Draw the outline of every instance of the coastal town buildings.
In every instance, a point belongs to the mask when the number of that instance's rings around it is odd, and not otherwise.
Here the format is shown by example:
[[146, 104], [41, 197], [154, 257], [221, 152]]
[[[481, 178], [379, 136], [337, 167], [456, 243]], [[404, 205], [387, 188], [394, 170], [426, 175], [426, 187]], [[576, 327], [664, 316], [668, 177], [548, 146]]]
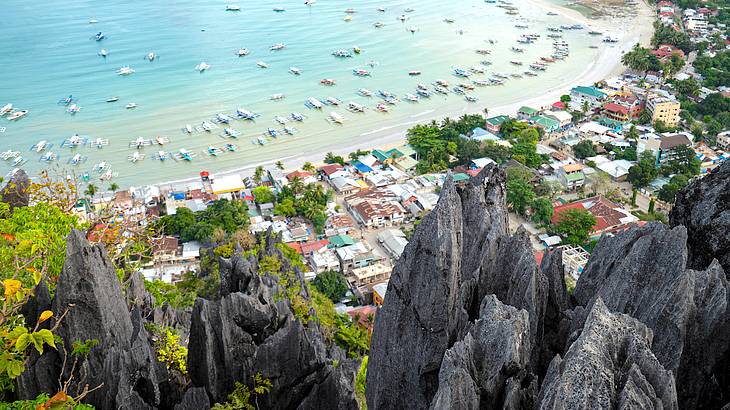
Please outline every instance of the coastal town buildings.
[[679, 123], [680, 103], [676, 99], [654, 95], [649, 95], [647, 99], [646, 107], [651, 114], [652, 123], [655, 123], [659, 121], [670, 127], [674, 127]]

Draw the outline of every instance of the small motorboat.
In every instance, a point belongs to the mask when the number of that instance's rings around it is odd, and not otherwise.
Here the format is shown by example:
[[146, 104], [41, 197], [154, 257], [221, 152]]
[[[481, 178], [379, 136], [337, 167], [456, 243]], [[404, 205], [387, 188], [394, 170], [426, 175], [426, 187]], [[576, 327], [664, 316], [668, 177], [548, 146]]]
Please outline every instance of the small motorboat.
[[268, 64], [262, 61], [260, 61], [256, 63], [258, 67], [265, 69], [269, 67]]
[[237, 5], [233, 4], [229, 4], [231, 5], [227, 5], [225, 10], [228, 11], [240, 11], [241, 9], [241, 7]]
[[108, 56], [108, 51], [105, 49], [101, 49], [98, 54], [99, 56], [104, 57], [104, 58]]
[[279, 134], [277, 130], [272, 128], [267, 128], [267, 131], [266, 131], [268, 135], [275, 138], [276, 136], [277, 138]]
[[94, 37], [95, 41], [100, 41], [104, 39], [105, 37], [104, 33], [102, 32], [98, 32]]
[[110, 103], [119, 101], [119, 97], [115, 96], [113, 97], [111, 97], [107, 99], [106, 100], [107, 103]]
[[67, 106], [75, 101], [72, 95], [69, 95], [69, 96], [62, 99], [58, 101], [58, 105], [59, 104]]
[[247, 56], [250, 53], [248, 49], [242, 48], [243, 49], [239, 49], [236, 54], [237, 54], [238, 58], [239, 57]]
[[290, 67], [289, 70], [290, 73], [295, 75], [299, 75], [301, 74], [301, 70], [297, 67]]
[[137, 107], [137, 104], [133, 102], [128, 103], [125, 107], [127, 109], [133, 109]]
[[9, 103], [7, 104], [1, 108], [0, 109], [0, 116], [3, 116], [9, 113], [13, 110], [13, 104], [11, 103]]
[[281, 116], [276, 116], [274, 119], [276, 122], [282, 125], [284, 125], [289, 122], [288, 121], [287, 119]]
[[151, 62], [155, 60], [157, 56], [156, 55], [154, 52], [150, 52], [145, 56], [145, 60], [146, 59]]
[[116, 71], [117, 75], [124, 75], [124, 76], [133, 74], [136, 71], [129, 66], [123, 66]]
[[422, 74], [422, 72], [417, 70], [413, 70], [415, 71], [411, 71], [407, 74], [410, 76], [418, 76]]
[[81, 109], [81, 107], [76, 104], [71, 104], [67, 109], [66, 111], [70, 114], [73, 114], [71, 115], [78, 113]]
[[296, 133], [296, 129], [292, 127], [289, 126], [285, 126], [284, 128], [283, 126], [283, 130], [286, 134], [291, 135], [292, 135]]
[[276, 101], [281, 100], [285, 98], [285, 95], [281, 93], [276, 93], [278, 94], [273, 94], [270, 98], [271, 100]]
[[287, 47], [282, 43], [278, 43], [276, 44], [275, 44], [270, 47], [270, 51], [276, 51], [281, 50]]
[[380, 28], [384, 27], [384, 23], [380, 22], [377, 22], [372, 25], [376, 28]]
[[207, 149], [208, 154], [212, 156], [216, 156], [220, 155], [221, 152], [220, 149], [214, 146], [209, 146]]
[[273, 10], [275, 12], [284, 12], [287, 10], [283, 7], [279, 6], [278, 7], [274, 7]]
[[296, 121], [300, 122], [304, 121], [305, 117], [305, 116], [299, 113], [295, 112], [291, 113], [291, 118]]
[[230, 152], [236, 152], [238, 148], [235, 144], [229, 143], [228, 143], [224, 145], [225, 150], [226, 150]]
[[336, 85], [336, 81], [333, 79], [322, 79], [321, 81], [320, 79], [320, 84], [328, 86], [331, 86]]
[[211, 68], [211, 65], [208, 64], [204, 61], [203, 61], [194, 68], [201, 73]]
[[353, 55], [350, 51], [339, 49], [341, 50], [337, 50], [332, 53], [333, 56], [341, 58], [349, 58], [353, 57]]
[[189, 134], [192, 134], [193, 130], [192, 126], [190, 124], [186, 124], [184, 128], [184, 131]]
[[360, 77], [367, 77], [371, 76], [371, 73], [369, 71], [362, 69], [353, 69], [353, 74]]

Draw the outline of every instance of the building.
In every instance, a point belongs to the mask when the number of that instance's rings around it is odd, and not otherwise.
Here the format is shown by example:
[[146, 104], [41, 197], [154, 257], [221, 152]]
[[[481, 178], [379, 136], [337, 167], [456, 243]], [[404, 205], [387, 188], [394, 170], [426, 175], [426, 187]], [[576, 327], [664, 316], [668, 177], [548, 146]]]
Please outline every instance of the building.
[[224, 176], [216, 177], [212, 180], [211, 187], [212, 192], [218, 196], [239, 197], [241, 192], [247, 188], [239, 174], [233, 174]]
[[494, 134], [499, 134], [502, 123], [509, 119], [509, 116], [502, 115], [491, 117], [486, 119], [485, 126], [486, 130]]
[[342, 247], [335, 250], [335, 252], [340, 263], [340, 268], [342, 272], [346, 272], [350, 269], [368, 266], [383, 260], [381, 256], [377, 255], [367, 248], [363, 242], [358, 242], [352, 245]]
[[344, 195], [351, 195], [356, 193], [360, 190], [360, 186], [353, 178], [341, 176], [337, 176], [329, 180], [330, 184], [334, 189], [337, 194]]
[[621, 230], [628, 224], [637, 222], [639, 219], [620, 206], [601, 196], [597, 196], [589, 198], [555, 207], [552, 222], [554, 224], [558, 222], [562, 213], [570, 209], [580, 209], [585, 210], [592, 214], [596, 219], [596, 223], [592, 228], [591, 236], [597, 236], [604, 233], [617, 232]]
[[403, 252], [408, 242], [404, 233], [398, 229], [388, 229], [378, 233], [378, 240], [383, 246], [393, 259], [398, 259]]
[[373, 288], [373, 301], [374, 305], [379, 306], [383, 305], [387, 290], [388, 286], [388, 280], [374, 285]]
[[523, 106], [518, 109], [517, 114], [518, 119], [522, 120], [526, 120], [530, 118], [539, 114], [539, 110], [536, 109], [528, 106]]
[[529, 118], [529, 123], [537, 127], [543, 129], [547, 133], [558, 131], [561, 127], [560, 126], [560, 121], [545, 115], [538, 115]]
[[310, 266], [314, 272], [319, 273], [327, 271], [340, 271], [340, 262], [336, 254], [333, 250], [324, 247], [310, 254], [308, 258]]
[[356, 287], [364, 286], [372, 283], [385, 281], [389, 279], [391, 274], [392, 269], [391, 267], [381, 263], [376, 263], [371, 265], [362, 267], [349, 269], [346, 276], [349, 282]]
[[477, 127], [468, 135], [462, 135], [463, 138], [468, 139], [479, 142], [488, 141], [498, 141], [500, 138], [496, 135], [482, 128]]
[[406, 211], [400, 203], [400, 197], [387, 187], [367, 189], [347, 197], [345, 200], [346, 205], [357, 222], [366, 227], [373, 228], [397, 225], [404, 221]]
[[691, 140], [685, 135], [680, 133], [668, 135], [659, 136], [652, 134], [645, 140], [643, 139], [638, 142], [637, 147], [637, 155], [641, 155], [645, 151], [650, 151], [654, 153], [657, 167], [662, 165], [673, 158], [674, 154], [674, 148], [684, 145], [685, 146], [691, 146]]
[[650, 52], [657, 57], [660, 61], [665, 62], [669, 60], [672, 55], [677, 55], [684, 60], [685, 59], [685, 55], [684, 51], [672, 45], [667, 44], [663, 44], [656, 47], [656, 49]]
[[629, 170], [633, 164], [632, 162], [625, 160], [616, 160], [612, 161], [608, 161], [598, 164], [597, 167], [602, 171], [608, 174], [614, 181], [619, 182], [625, 181], [628, 174]]
[[569, 104], [573, 110], [581, 110], [585, 101], [592, 107], [598, 106], [608, 98], [607, 94], [592, 86], [578, 86], [571, 89], [570, 94], [571, 99]]
[[730, 149], [730, 131], [724, 131], [722, 132], [717, 134], [717, 146], [727, 150], [728, 149]]
[[639, 117], [641, 110], [641, 106], [636, 105], [628, 106], [614, 102], [610, 102], [605, 104], [602, 108], [602, 113], [604, 117], [614, 121], [623, 122], [628, 122], [635, 118]]
[[680, 119], [679, 115], [680, 111], [680, 103], [676, 99], [654, 95], [650, 95], [647, 99], [646, 108], [651, 114], [652, 123], [659, 121], [670, 127], [674, 127], [678, 125]]
[[565, 129], [572, 125], [572, 115], [566, 111], [562, 110], [554, 110], [552, 111], [548, 111], [544, 113], [544, 116], [552, 119], [558, 121], [559, 127], [561, 129]]
[[579, 164], [566, 164], [559, 168], [557, 172], [557, 178], [566, 189], [567, 190], [574, 190], [581, 187], [585, 184], [585, 175], [583, 171], [583, 165]]

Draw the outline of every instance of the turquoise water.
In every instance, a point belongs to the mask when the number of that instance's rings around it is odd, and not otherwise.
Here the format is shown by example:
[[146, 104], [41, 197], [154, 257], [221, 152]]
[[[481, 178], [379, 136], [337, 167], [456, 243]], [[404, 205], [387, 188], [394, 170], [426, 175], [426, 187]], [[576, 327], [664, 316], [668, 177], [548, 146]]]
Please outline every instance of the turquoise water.
[[[0, 56], [0, 106], [12, 102], [16, 108], [30, 110], [30, 115], [14, 123], [0, 118], [0, 149], [19, 150], [28, 161], [24, 167], [33, 173], [49, 165], [28, 149], [40, 139], [54, 144], [51, 150], [60, 155], [55, 167], [72, 169], [76, 173], [89, 172], [98, 161], [109, 161], [119, 185], [141, 184], [193, 176], [202, 169], [223, 170], [345, 146], [370, 138], [372, 131], [437, 116], [442, 111], [475, 106], [457, 95], [436, 96], [418, 103], [402, 102], [385, 114], [370, 110], [363, 114], [351, 114], [342, 107], [316, 111], [305, 108], [304, 101], [311, 96], [323, 99], [329, 96], [374, 107], [378, 99], [357, 96], [357, 88], [385, 89], [399, 95], [414, 93], [416, 83], [429, 84], [440, 77], [453, 85], [461, 81], [451, 74], [454, 67], [470, 68], [486, 58], [494, 64], [485, 70], [508, 73], [527, 70], [528, 64], [552, 52], [545, 26], [569, 23], [560, 16], [547, 16], [543, 10], [518, 3], [521, 16], [509, 16], [494, 4], [473, 0], [450, 2], [432, 0], [362, 1], [321, 0], [309, 8], [300, 1], [240, 1], [241, 12], [225, 11], [226, 2], [203, 0], [100, 2], [51, 0], [38, 7], [24, 1], [12, 0], [3, 3], [4, 18], [0, 24]], [[583, 30], [563, 33], [571, 48], [571, 56], [535, 78], [511, 79], [506, 86], [478, 88], [472, 93], [480, 97], [479, 106], [492, 106], [539, 94], [539, 90], [568, 81], [583, 70], [600, 50], [587, 48], [594, 41]], [[231, 115], [240, 106], [262, 115], [254, 122], [235, 121], [231, 126], [243, 134], [236, 142], [240, 150], [213, 158], [205, 152], [209, 144], [221, 147], [226, 141], [217, 134], [223, 131], [182, 133], [185, 124], [197, 125], [221, 112]], [[183, 147], [197, 155], [192, 162], [154, 161], [157, 146], [143, 148], [146, 158], [136, 163], [128, 162], [129, 142], [140, 136], [150, 138], [161, 134], [171, 140], [163, 149], [174, 152]], [[262, 147], [251, 142], [269, 127], [283, 128], [272, 119], [296, 111], [309, 116], [304, 123], [289, 123], [299, 131], [293, 136], [281, 136]], [[62, 141], [75, 133], [111, 141], [104, 149], [86, 147], [73, 150], [59, 147]], [[539, 33], [542, 37], [521, 55], [509, 51], [521, 33]], [[68, 114], [58, 100], [72, 93], [82, 111], [75, 115]], [[359, 46], [364, 52], [350, 59], [335, 59], [331, 51]], [[336, 127], [325, 120], [333, 109], [347, 118], [345, 125]], [[65, 164], [77, 151], [89, 160], [75, 167]], [[372, 77], [360, 78], [351, 74], [356, 67], [372, 70]], [[137, 72], [129, 76], [118, 76], [114, 72], [127, 64]], [[334, 78], [338, 85], [329, 88], [319, 84], [321, 78]], [[194, 67], [204, 60], [213, 67], [201, 74]], [[357, 10], [350, 22], [343, 21], [347, 7]], [[404, 24], [397, 19], [407, 7], [413, 8]], [[279, 42], [287, 45], [283, 51], [270, 51], [268, 47]], [[234, 54], [240, 48], [248, 48], [252, 54], [239, 58]], [[492, 55], [476, 55], [475, 48], [490, 48]], [[98, 43], [91, 38], [101, 30], [107, 37]], [[293, 65], [304, 72], [296, 77], [287, 71]], [[151, 62], [143, 58], [152, 50], [159, 57]], [[270, 101], [271, 94], [286, 94], [282, 101]], [[420, 77], [409, 77], [411, 69], [424, 72]], [[511, 66], [510, 60], [524, 61], [524, 67]], [[275, 5], [287, 8], [282, 14], [272, 11]], [[103, 48], [110, 53], [105, 59], [96, 54]], [[129, 101], [138, 104], [135, 110], [124, 109]], [[257, 67], [258, 60], [269, 64], [268, 70]], [[4, 171], [13, 168], [9, 162], [0, 162]], [[514, 28], [516, 23], [529, 24], [529, 29]], [[121, 99], [115, 103], [104, 102], [113, 95]], [[380, 29], [372, 27], [377, 20], [386, 24]], [[447, 16], [457, 21], [450, 25], [443, 21]]]

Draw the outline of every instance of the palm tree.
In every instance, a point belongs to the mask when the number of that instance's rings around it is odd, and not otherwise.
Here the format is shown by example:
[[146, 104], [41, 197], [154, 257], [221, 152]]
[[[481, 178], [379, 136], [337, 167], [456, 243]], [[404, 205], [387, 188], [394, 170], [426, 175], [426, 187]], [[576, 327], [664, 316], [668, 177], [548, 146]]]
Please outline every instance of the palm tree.
[[117, 192], [115, 191], [119, 190], [119, 185], [116, 183], [111, 183], [109, 187], [109, 190], [113, 192]]
[[294, 195], [296, 196], [303, 191], [304, 187], [304, 185], [303, 180], [298, 176], [296, 176], [292, 178], [292, 179], [289, 183], [289, 187], [290, 187]]
[[314, 165], [310, 162], [309, 163], [308, 161], [303, 164], [302, 169], [305, 171], [309, 171], [311, 172], [315, 170], [315, 169]]
[[582, 112], [584, 115], [588, 112], [590, 108], [590, 103], [587, 101], [589, 100], [584, 100], [582, 104]]
[[255, 172], [253, 178], [256, 183], [259, 184], [261, 183], [263, 175], [264, 175], [264, 170], [262, 166], [258, 166], [257, 168], [256, 166]]
[[88, 196], [93, 198], [95, 195], [97, 191], [97, 187], [96, 186], [92, 184], [88, 184], [86, 189], [84, 193]]
[[284, 165], [282, 161], [277, 161], [275, 165], [276, 165], [276, 167], [280, 170], [284, 170]]

